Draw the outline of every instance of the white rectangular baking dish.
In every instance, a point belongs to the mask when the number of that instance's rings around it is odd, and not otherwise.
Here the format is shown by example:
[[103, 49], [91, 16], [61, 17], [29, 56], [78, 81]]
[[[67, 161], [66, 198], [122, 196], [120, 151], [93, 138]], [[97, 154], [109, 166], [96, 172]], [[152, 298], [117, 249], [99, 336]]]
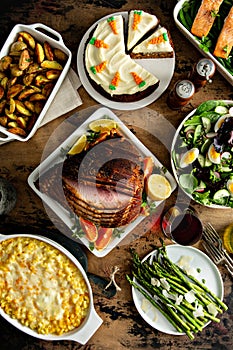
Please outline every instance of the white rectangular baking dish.
[[232, 85], [233, 85], [233, 77], [210, 52], [206, 52], [200, 47], [200, 43], [195, 37], [195, 36], [190, 33], [182, 24], [179, 20], [178, 17], [179, 12], [183, 6], [183, 4], [190, 0], [179, 0], [176, 5], [173, 12], [173, 15], [175, 23], [178, 28], [189, 41], [205, 56], [211, 59], [215, 64], [217, 69], [222, 76]]
[[[42, 200], [65, 224], [70, 230], [64, 230], [64, 234], [70, 238], [83, 244], [97, 257], [104, 257], [120, 243], [129, 233], [133, 231], [145, 217], [141, 215], [128, 225], [121, 227], [121, 232], [120, 236], [116, 236], [112, 239], [107, 247], [102, 250], [93, 249], [88, 241], [85, 237], [77, 237], [75, 230], [76, 218], [67, 211], [68, 210], [47, 195], [43, 193], [36, 187], [35, 182], [39, 179], [41, 174], [52, 168], [54, 164], [64, 162], [65, 155], [63, 150], [68, 150], [82, 134], [87, 132], [89, 124], [94, 120], [100, 119], [104, 117], [106, 118], [112, 119], [117, 122], [120, 130], [124, 136], [133, 142], [133, 143], [145, 158], [148, 156], [153, 158], [155, 166], [156, 166], [162, 170], [163, 166], [161, 162], [156, 158], [152, 152], [147, 148], [143, 144], [111, 110], [105, 107], [102, 107], [98, 109], [78, 128], [53, 152], [44, 160], [40, 164], [28, 177], [28, 181], [29, 185]], [[165, 177], [170, 181], [172, 192], [176, 187], [176, 182], [170, 172], [166, 170]], [[157, 207], [164, 201], [156, 201], [156, 207]], [[62, 187], [60, 190], [63, 191]]]
[[24, 141], [24, 142], [28, 140], [34, 135], [46, 113], [49, 107], [60, 87], [69, 69], [71, 63], [71, 59], [72, 55], [70, 50], [66, 47], [61, 36], [58, 32], [51, 28], [41, 23], [35, 23], [30, 25], [18, 24], [14, 26], [7, 39], [0, 52], [0, 58], [1, 58], [9, 53], [9, 49], [11, 45], [17, 38], [17, 34], [21, 31], [26, 31], [32, 35], [35, 39], [42, 43], [46, 41], [50, 44], [52, 48], [56, 48], [60, 49], [67, 54], [68, 59], [55, 85], [44, 106], [33, 127], [28, 135], [24, 137], [10, 133], [4, 126], [0, 126], [0, 132], [6, 136], [0, 136], [0, 141], [8, 141], [13, 140]]
[[75, 265], [79, 270], [84, 278], [88, 288], [90, 303], [89, 311], [85, 319], [81, 325], [77, 328], [69, 332], [60, 335], [46, 334], [40, 334], [26, 326], [23, 326], [18, 320], [11, 317], [7, 314], [0, 307], [0, 314], [4, 319], [17, 328], [21, 331], [26, 333], [31, 336], [44, 340], [50, 341], [71, 340], [75, 341], [81, 344], [86, 344], [87, 342], [93, 335], [101, 325], [103, 321], [97, 313], [94, 307], [93, 299], [93, 295], [90, 283], [86, 274], [82, 266], [76, 258], [67, 250], [62, 246], [56, 242], [46, 237], [38, 236], [40, 235], [24, 234], [4, 235], [0, 234], [0, 242], [10, 239], [13, 239], [19, 237], [29, 237], [45, 242], [50, 245], [54, 247], [69, 258]]

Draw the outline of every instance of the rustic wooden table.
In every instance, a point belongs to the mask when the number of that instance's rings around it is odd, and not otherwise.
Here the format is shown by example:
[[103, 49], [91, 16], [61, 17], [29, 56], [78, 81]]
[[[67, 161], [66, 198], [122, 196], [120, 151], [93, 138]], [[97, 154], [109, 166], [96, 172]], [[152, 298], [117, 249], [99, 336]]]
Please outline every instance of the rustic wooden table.
[[[133, 129], [137, 136], [171, 172], [169, 148], [176, 128], [186, 115], [203, 101], [210, 99], [233, 99], [232, 86], [216, 71], [213, 82], [197, 93], [190, 102], [181, 111], [174, 111], [168, 108], [166, 102], [169, 89], [178, 78], [186, 77], [193, 64], [201, 57], [199, 53], [176, 28], [172, 15], [172, 10], [176, 1], [129, 0], [89, 1], [68, 0], [60, 1], [28, 0], [12, 1], [1, 1], [0, 24], [0, 45], [1, 47], [13, 26], [19, 23], [28, 24], [39, 22], [55, 29], [62, 35], [65, 44], [69, 47], [73, 54], [72, 65], [75, 70], [77, 51], [80, 41], [88, 28], [97, 20], [103, 16], [118, 11], [126, 11], [136, 7], [154, 12], [170, 30], [175, 45], [176, 59], [175, 72], [169, 87], [157, 100], [142, 110], [131, 112], [115, 110], [117, 114], [129, 128]], [[0, 346], [2, 350], [71, 349], [109, 350], [134, 349], [156, 349], [171, 350], [203, 349], [230, 350], [233, 346], [233, 295], [232, 280], [224, 267], [219, 267], [224, 283], [224, 300], [229, 306], [229, 310], [220, 316], [221, 320], [219, 324], [211, 323], [192, 342], [185, 336], [172, 336], [153, 329], [139, 315], [132, 300], [131, 289], [125, 279], [125, 274], [130, 272], [130, 247], [135, 248], [141, 258], [159, 244], [159, 239], [162, 235], [157, 214], [146, 219], [135, 230], [132, 236], [124, 241], [104, 258], [98, 258], [86, 250], [88, 258], [88, 270], [108, 278], [112, 267], [119, 266], [119, 273], [115, 276], [121, 289], [113, 299], [107, 299], [93, 286], [95, 308], [103, 320], [103, 324], [84, 347], [72, 341], [63, 341], [47, 342], [26, 335], [17, 330], [0, 317]], [[27, 227], [28, 232], [33, 228], [40, 231], [47, 229], [54, 233], [60, 225], [27, 183], [28, 175], [39, 165], [46, 144], [46, 152], [51, 152], [94, 110], [99, 106], [81, 86], [79, 91], [83, 104], [75, 110], [61, 116], [38, 130], [34, 137], [25, 143], [15, 141], [0, 146], [0, 175], [10, 181], [16, 187], [18, 200], [14, 209], [6, 216], [0, 218], [1, 230], [19, 232], [22, 225]], [[210, 222], [221, 233], [227, 225], [233, 221], [233, 209], [223, 210], [211, 209], [192, 203], [203, 222]], [[160, 210], [167, 207], [175, 202], [180, 191], [176, 189]], [[196, 246], [201, 249], [201, 243]]]

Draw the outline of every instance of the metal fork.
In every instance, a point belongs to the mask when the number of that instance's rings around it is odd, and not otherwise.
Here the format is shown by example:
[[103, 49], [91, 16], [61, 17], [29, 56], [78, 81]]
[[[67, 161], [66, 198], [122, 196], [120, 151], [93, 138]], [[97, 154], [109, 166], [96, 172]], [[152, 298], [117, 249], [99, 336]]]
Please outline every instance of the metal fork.
[[[210, 258], [211, 258], [216, 265], [218, 265], [226, 261], [226, 259], [223, 254], [224, 253], [219, 252], [217, 248], [210, 242], [204, 241], [206, 242], [202, 242], [202, 244]], [[231, 267], [226, 263], [224, 265], [227, 269], [231, 276], [233, 277], [233, 268]]]
[[205, 242], [203, 242], [203, 245], [209, 255], [211, 255], [212, 260], [217, 264], [219, 264], [225, 262], [225, 266], [233, 277], [233, 261], [229, 255], [223, 247], [223, 243], [220, 237], [217, 232], [209, 222], [204, 228], [203, 231], [203, 238]]

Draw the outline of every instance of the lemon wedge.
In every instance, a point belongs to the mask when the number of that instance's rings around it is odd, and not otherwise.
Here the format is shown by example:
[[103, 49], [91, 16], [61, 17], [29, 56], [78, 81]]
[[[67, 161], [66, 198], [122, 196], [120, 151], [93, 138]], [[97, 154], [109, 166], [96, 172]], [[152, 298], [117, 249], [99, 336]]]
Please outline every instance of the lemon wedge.
[[223, 235], [223, 242], [225, 249], [226, 247], [227, 252], [233, 254], [233, 223], [229, 225], [225, 228]]
[[117, 123], [113, 120], [109, 119], [98, 119], [100, 120], [95, 120], [90, 123], [89, 126], [90, 130], [95, 131], [93, 132], [97, 132], [110, 131], [112, 129], [117, 127]]
[[149, 198], [156, 201], [163, 200], [167, 198], [171, 195], [171, 187], [170, 183], [165, 176], [158, 174], [151, 174], [148, 179], [147, 188], [147, 193]]
[[74, 155], [82, 152], [85, 147], [87, 142], [87, 138], [86, 134], [83, 134], [74, 144], [71, 148], [68, 153], [70, 155]]

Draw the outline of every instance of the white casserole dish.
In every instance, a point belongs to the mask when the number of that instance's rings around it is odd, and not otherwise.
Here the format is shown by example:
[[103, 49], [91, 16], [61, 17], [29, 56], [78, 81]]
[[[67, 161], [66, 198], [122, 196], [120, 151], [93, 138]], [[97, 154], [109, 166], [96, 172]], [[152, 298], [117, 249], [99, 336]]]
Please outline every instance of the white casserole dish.
[[29, 237], [45, 242], [50, 245], [54, 247], [69, 258], [81, 272], [84, 279], [87, 285], [89, 293], [90, 303], [89, 311], [87, 316], [83, 323], [77, 328], [67, 333], [60, 335], [54, 335], [50, 334], [46, 335], [40, 334], [25, 326], [24, 326], [17, 320], [12, 318], [8, 315], [0, 308], [0, 315], [6, 320], [21, 331], [26, 333], [31, 336], [44, 340], [51, 341], [68, 340], [72, 340], [77, 342], [81, 344], [85, 344], [92, 336], [97, 330], [103, 322], [97, 313], [94, 308], [92, 291], [90, 283], [84, 270], [78, 260], [67, 250], [59, 244], [54, 241], [42, 236], [26, 234], [4, 235], [0, 235], [0, 242], [10, 239], [13, 239], [19, 237]]
[[0, 126], [0, 132], [6, 136], [4, 137], [0, 135], [0, 141], [9, 141], [11, 140], [26, 141], [34, 135], [46, 113], [49, 107], [60, 87], [69, 69], [71, 63], [71, 59], [72, 55], [70, 50], [66, 47], [61, 36], [58, 32], [51, 28], [41, 23], [33, 23], [35, 24], [28, 25], [18, 24], [14, 26], [0, 52], [0, 58], [1, 58], [9, 53], [9, 49], [11, 45], [17, 38], [17, 34], [21, 31], [26, 31], [32, 35], [35, 39], [42, 43], [46, 41], [50, 44], [52, 48], [57, 48], [65, 52], [68, 58], [66, 63], [55, 85], [44, 106], [34, 125], [29, 134], [25, 137], [20, 136], [9, 132], [4, 126]]
[[202, 49], [200, 47], [200, 43], [195, 37], [195, 36], [190, 33], [183, 25], [178, 19], [178, 15], [185, 2], [190, 0], [179, 0], [176, 5], [173, 12], [173, 15], [175, 23], [178, 28], [189, 41], [205, 56], [211, 59], [215, 64], [217, 69], [224, 78], [232, 85], [233, 85], [233, 77], [210, 52], [206, 52]]

